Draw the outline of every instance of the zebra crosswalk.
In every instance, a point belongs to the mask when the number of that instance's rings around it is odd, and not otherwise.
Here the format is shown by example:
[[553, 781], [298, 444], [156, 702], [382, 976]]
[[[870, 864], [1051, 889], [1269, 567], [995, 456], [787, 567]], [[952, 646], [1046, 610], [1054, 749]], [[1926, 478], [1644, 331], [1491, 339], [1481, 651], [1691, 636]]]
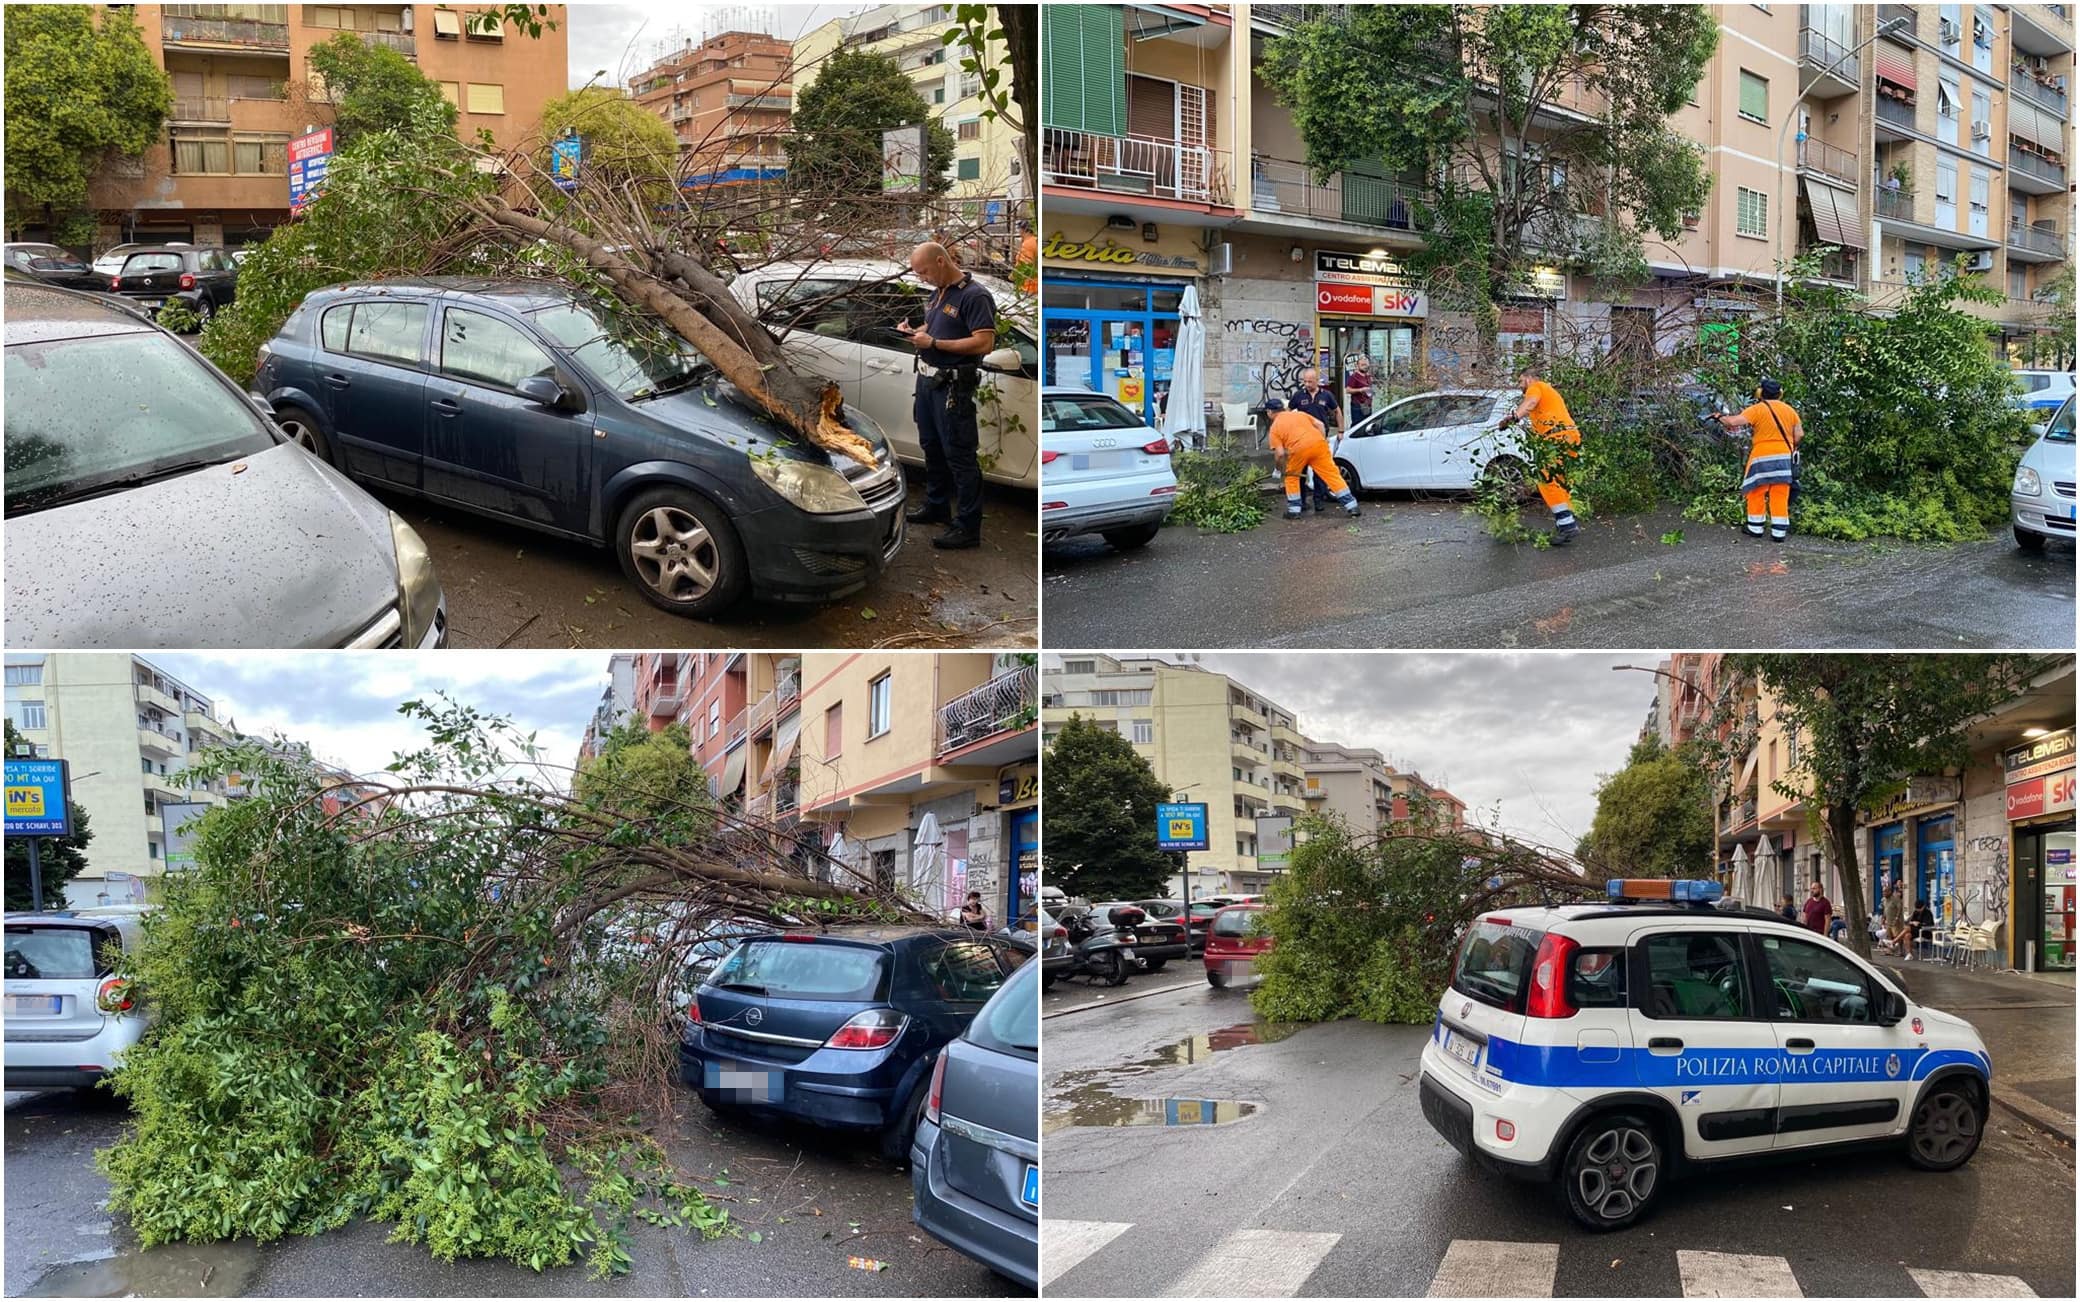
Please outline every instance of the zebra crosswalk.
[[[1236, 1230], [1159, 1286], [1164, 1297], [1296, 1297], [1345, 1236], [1335, 1233], [1248, 1228]], [[1461, 1239], [1452, 1241], [1433, 1270], [1425, 1297], [1550, 1298], [1559, 1282], [1562, 1248], [1556, 1243]], [[1781, 1256], [1680, 1249], [1675, 1254], [1681, 1296], [1688, 1298], [1801, 1298], [1806, 1296], [1793, 1263]], [[1041, 1227], [1040, 1284], [1043, 1292], [1135, 1228], [1131, 1222], [1044, 1219]], [[2037, 1297], [2026, 1281], [2010, 1275], [1904, 1267], [1919, 1295], [1933, 1298]], [[1167, 1248], [1158, 1254], [1134, 1256], [1144, 1287], [1157, 1287], [1145, 1278], [1148, 1262], [1176, 1260]], [[1114, 1280], [1082, 1291], [1072, 1279], [1061, 1295], [1118, 1293]], [[1376, 1244], [1360, 1241], [1366, 1249], [1376, 1251]]]

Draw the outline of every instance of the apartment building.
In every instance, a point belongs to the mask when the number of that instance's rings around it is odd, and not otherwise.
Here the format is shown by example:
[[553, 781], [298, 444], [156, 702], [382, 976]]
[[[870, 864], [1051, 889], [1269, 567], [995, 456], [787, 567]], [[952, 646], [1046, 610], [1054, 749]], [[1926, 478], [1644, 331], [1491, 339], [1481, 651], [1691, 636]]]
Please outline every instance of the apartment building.
[[631, 653], [616, 653], [609, 658], [609, 680], [581, 737], [578, 759], [580, 765], [598, 754], [604, 738], [630, 717], [635, 709], [635, 664], [637, 657]]
[[630, 81], [630, 92], [636, 103], [666, 121], [675, 135], [685, 167], [682, 185], [709, 185], [764, 181], [785, 176], [785, 139], [792, 108], [791, 68], [794, 54], [792, 43], [761, 32], [729, 31], [713, 35], [696, 45], [690, 41]]
[[185, 772], [201, 750], [241, 739], [228, 722], [219, 718], [211, 698], [142, 656], [89, 652], [8, 653], [5, 657], [5, 707], [8, 718], [38, 757], [68, 760], [74, 801], [86, 811], [92, 836], [86, 851], [88, 866], [69, 890], [72, 904], [142, 901], [148, 897], [152, 881], [168, 870], [168, 857], [183, 841], [176, 833], [190, 818], [245, 794], [234, 776], [200, 784]]
[[457, 132], [468, 140], [487, 130], [500, 148], [512, 148], [535, 133], [540, 108], [566, 88], [569, 16], [565, 5], [548, 6], [555, 26], [534, 39], [497, 23], [491, 6], [170, 4], [131, 5], [143, 38], [172, 80], [176, 103], [163, 140], [137, 161], [109, 165], [91, 186], [90, 201], [99, 213], [96, 249], [127, 241], [173, 240], [235, 248], [261, 242], [289, 217], [286, 145], [291, 138], [330, 123], [333, 115], [322, 84], [313, 79], [308, 58], [311, 47], [350, 31], [369, 44], [387, 46], [412, 59], [458, 108]]
[[[2054, 322], [2038, 296], [2068, 264], [2073, 23], [2066, 5], [1725, 5], [1710, 6], [1721, 27], [1719, 49], [1674, 125], [1706, 149], [1714, 189], [1677, 241], [1648, 240], [1649, 283], [1613, 302], [1561, 266], [1539, 268], [1498, 308], [1503, 351], [1596, 351], [1644, 344], [1670, 353], [1741, 320], [1796, 254], [1832, 246], [1817, 275], [1887, 304], [1958, 252], [2007, 294], [2002, 306], [1985, 309], [2010, 357], [2071, 343], [2073, 321]], [[1041, 152], [1044, 379], [1107, 392], [1153, 419], [1166, 395], [1183, 291], [1195, 286], [1208, 331], [1207, 394], [1213, 412], [1286, 394], [1309, 365], [1338, 380], [1357, 353], [1390, 385], [1462, 373], [1475, 356], [1470, 321], [1434, 307], [1404, 263], [1425, 240], [1413, 190], [1377, 165], [1315, 175], [1290, 114], [1258, 71], [1264, 44], [1318, 5], [1050, 5], [1044, 26]]]
[[771, 796], [776, 814], [788, 800], [826, 853], [865, 879], [902, 889], [950, 918], [968, 891], [980, 891], [994, 921], [1014, 918], [1032, 910], [1038, 895], [1038, 671], [1030, 656], [1013, 653], [876, 654], [806, 653], [770, 694], [775, 731], [768, 766], [780, 774]]
[[[963, 46], [948, 47], [942, 38], [954, 19], [954, 5], [881, 5], [821, 24], [793, 42], [794, 80], [797, 86], [814, 82], [824, 59], [841, 47], [893, 58], [914, 83], [936, 117], [955, 137], [952, 184], [947, 193], [967, 220], [1005, 227], [1031, 192], [1020, 172], [1018, 140], [1002, 117], [987, 116], [981, 77], [961, 71]], [[1008, 82], [1008, 63], [1000, 66]]]

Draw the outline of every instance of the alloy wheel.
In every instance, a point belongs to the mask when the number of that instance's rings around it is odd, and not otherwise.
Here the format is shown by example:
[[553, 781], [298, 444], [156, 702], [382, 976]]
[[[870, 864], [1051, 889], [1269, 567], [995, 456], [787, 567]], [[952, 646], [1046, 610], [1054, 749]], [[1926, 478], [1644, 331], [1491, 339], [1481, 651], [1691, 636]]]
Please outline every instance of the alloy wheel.
[[1651, 1197], [1658, 1175], [1659, 1157], [1652, 1138], [1639, 1128], [1625, 1126], [1605, 1130], [1584, 1149], [1575, 1175], [1577, 1190], [1583, 1203], [1605, 1220], [1619, 1220], [1631, 1215]]
[[709, 592], [717, 582], [719, 557], [714, 538], [693, 514], [676, 506], [660, 505], [646, 512], [635, 521], [630, 542], [630, 554], [641, 580], [666, 600], [690, 603]]

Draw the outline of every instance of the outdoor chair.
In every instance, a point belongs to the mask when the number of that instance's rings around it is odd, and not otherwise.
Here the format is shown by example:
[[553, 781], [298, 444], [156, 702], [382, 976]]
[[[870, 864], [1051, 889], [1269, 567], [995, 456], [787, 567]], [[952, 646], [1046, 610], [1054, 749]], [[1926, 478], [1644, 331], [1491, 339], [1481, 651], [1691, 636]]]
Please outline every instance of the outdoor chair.
[[1233, 436], [1239, 432], [1248, 436], [1242, 443], [1243, 447], [1253, 449], [1255, 444], [1256, 422], [1247, 403], [1221, 403], [1223, 418], [1222, 430], [1232, 449], [1236, 445]]

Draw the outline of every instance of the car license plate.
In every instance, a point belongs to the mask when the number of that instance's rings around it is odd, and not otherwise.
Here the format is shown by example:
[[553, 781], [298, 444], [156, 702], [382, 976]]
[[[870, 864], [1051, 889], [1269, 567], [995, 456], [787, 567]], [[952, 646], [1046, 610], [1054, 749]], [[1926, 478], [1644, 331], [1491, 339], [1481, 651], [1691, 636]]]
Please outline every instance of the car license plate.
[[148, 299], [140, 299], [141, 306], [151, 309], [160, 309], [163, 305], [164, 299]]
[[62, 1014], [62, 997], [54, 995], [11, 995], [6, 997], [5, 1008], [7, 1016], [54, 1017]]
[[1479, 1044], [1448, 1030], [1443, 1046], [1445, 1051], [1470, 1069], [1476, 1068], [1479, 1060], [1480, 1048]]
[[1036, 1164], [1028, 1164], [1025, 1169], [1021, 1195], [1021, 1200], [1024, 1205], [1037, 1209], [1039, 1202], [1039, 1172]]
[[747, 1102], [780, 1102], [784, 1097], [784, 1073], [759, 1069], [750, 1069], [733, 1062], [711, 1061], [704, 1065], [704, 1084], [706, 1088], [729, 1093], [736, 1100]]
[[1128, 454], [1121, 451], [1108, 451], [1071, 455], [1071, 468], [1075, 470], [1103, 469], [1116, 467], [1126, 463]]

